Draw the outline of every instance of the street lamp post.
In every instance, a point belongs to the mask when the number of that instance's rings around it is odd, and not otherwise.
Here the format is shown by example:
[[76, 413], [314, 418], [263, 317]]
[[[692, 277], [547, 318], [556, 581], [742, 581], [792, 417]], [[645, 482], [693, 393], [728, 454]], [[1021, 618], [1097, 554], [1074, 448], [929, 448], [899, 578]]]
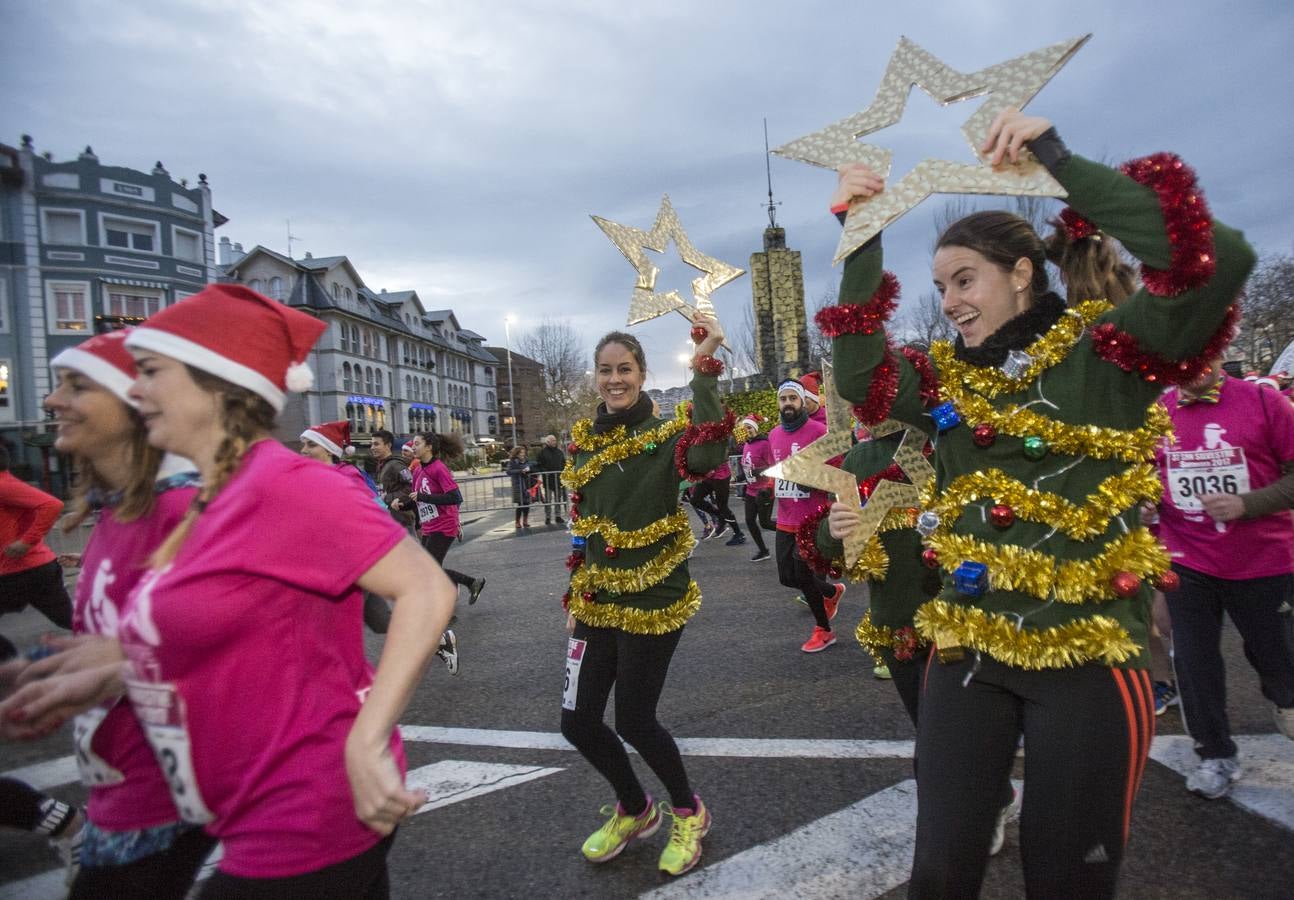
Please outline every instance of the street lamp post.
[[513, 317], [509, 314], [505, 319], [505, 341], [507, 356], [507, 363], [509, 379], [509, 401], [511, 416], [512, 445], [514, 449], [518, 446], [516, 421], [517, 417], [517, 410], [515, 402], [515, 395], [510, 340], [510, 324]]

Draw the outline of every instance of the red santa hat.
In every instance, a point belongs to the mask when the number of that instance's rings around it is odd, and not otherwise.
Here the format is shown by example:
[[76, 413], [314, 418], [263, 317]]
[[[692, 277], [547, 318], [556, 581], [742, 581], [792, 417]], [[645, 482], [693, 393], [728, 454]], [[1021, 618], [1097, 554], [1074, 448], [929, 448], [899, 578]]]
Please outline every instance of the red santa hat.
[[127, 349], [125, 341], [132, 329], [124, 329], [95, 336], [75, 346], [59, 352], [49, 363], [52, 368], [67, 368], [82, 374], [110, 391], [124, 403], [133, 407], [136, 403], [128, 397], [128, 391], [138, 375], [133, 358]]
[[403, 451], [414, 452], [414, 445], [412, 440], [406, 442], [401, 446], [401, 450]]
[[815, 373], [811, 372], [802, 376], [799, 380], [804, 389], [806, 398], [814, 401], [820, 403], [819, 390], [819, 376]]
[[743, 416], [739, 421], [739, 425], [748, 428], [753, 432], [758, 433], [761, 429], [762, 423], [766, 421], [765, 417], [755, 413], [751, 413]]
[[157, 352], [247, 389], [267, 400], [277, 413], [283, 409], [287, 391], [302, 392], [314, 385], [313, 374], [305, 362], [307, 354], [328, 326], [316, 318], [272, 300], [244, 286], [233, 284], [215, 284], [157, 313], [135, 328], [125, 342], [128, 348]]
[[325, 423], [310, 428], [300, 434], [301, 440], [312, 442], [323, 448], [336, 458], [343, 459], [354, 455], [356, 451], [350, 442], [350, 421], [343, 420]]

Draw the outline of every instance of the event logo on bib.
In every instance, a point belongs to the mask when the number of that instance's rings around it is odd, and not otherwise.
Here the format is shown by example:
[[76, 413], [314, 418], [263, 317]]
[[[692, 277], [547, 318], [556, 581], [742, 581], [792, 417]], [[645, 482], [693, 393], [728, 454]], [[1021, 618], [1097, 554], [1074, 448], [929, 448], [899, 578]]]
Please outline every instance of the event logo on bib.
[[[1243, 494], [1250, 490], [1249, 472], [1243, 448], [1235, 447], [1224, 439], [1227, 429], [1216, 423], [1207, 423], [1203, 429], [1203, 444], [1194, 450], [1184, 450], [1171, 447], [1165, 451], [1165, 463], [1168, 486], [1173, 504], [1190, 521], [1203, 522], [1206, 518], [1201, 497], [1210, 493]], [[1214, 522], [1218, 532], [1226, 532], [1228, 523]]]

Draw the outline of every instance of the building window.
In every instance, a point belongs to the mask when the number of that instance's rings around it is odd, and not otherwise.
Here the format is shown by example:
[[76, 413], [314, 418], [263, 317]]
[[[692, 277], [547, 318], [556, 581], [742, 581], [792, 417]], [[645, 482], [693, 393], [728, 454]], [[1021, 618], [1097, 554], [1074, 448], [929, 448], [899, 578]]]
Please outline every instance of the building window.
[[343, 390], [349, 391], [353, 389], [352, 372], [352, 368], [350, 362], [344, 362], [342, 369]]
[[258, 278], [253, 278], [248, 282], [247, 286], [252, 290], [258, 293], [264, 293], [264, 284], [262, 280]]
[[12, 369], [9, 359], [0, 359], [0, 421], [15, 421], [15, 412], [13, 399], [14, 393], [11, 384], [10, 377]]
[[86, 333], [90, 331], [90, 316], [89, 285], [84, 283], [49, 282], [46, 287], [50, 319], [54, 331], [68, 333]]
[[41, 209], [43, 242], [47, 244], [70, 245], [85, 245], [85, 223], [84, 212], [77, 210], [63, 210]]
[[107, 299], [105, 311], [108, 315], [143, 319], [159, 311], [162, 306], [161, 292], [129, 288], [113, 287], [106, 289]]
[[159, 240], [157, 223], [111, 216], [101, 215], [101, 245], [114, 248], [153, 253], [158, 251]]
[[376, 389], [375, 393], [379, 396], [383, 395], [384, 389], [383, 384], [384, 380], [382, 370], [377, 370], [375, 374], [375, 379]]
[[199, 233], [186, 230], [172, 226], [173, 254], [176, 258], [193, 262], [202, 262], [201, 245], [201, 237]]
[[339, 283], [333, 282], [331, 287], [334, 300], [340, 300], [341, 296], [341, 286]]
[[374, 392], [373, 369], [366, 366], [364, 372], [364, 389], [366, 393], [373, 394]]
[[492, 368], [487, 366], [488, 367], [484, 367], [483, 375], [487, 378], [491, 377], [493, 373]]
[[372, 334], [370, 329], [364, 328], [362, 337], [363, 345], [363, 355], [367, 357], [372, 356]]
[[283, 279], [278, 276], [274, 276], [269, 281], [268, 295], [271, 299], [282, 302], [286, 299], [284, 293]]
[[494, 392], [488, 391], [486, 395], [486, 406], [490, 408], [494, 408], [496, 404], [496, 396]]
[[7, 283], [4, 279], [0, 279], [0, 333], [4, 333], [8, 331], [8, 325], [10, 318], [8, 310]]
[[412, 380], [411, 376], [407, 375], [405, 377], [405, 399], [411, 400], [414, 399], [413, 394]]

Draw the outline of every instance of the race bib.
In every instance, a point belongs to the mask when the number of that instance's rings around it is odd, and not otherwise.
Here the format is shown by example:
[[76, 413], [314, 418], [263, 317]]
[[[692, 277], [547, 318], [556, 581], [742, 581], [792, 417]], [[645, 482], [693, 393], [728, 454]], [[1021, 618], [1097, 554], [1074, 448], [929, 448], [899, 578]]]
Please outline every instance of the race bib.
[[783, 479], [776, 479], [775, 490], [775, 496], [780, 499], [808, 499], [810, 496], [810, 492], [800, 485], [794, 482]]
[[438, 517], [438, 508], [435, 504], [419, 501], [417, 504], [418, 517], [420, 522], [426, 522], [434, 519]]
[[1166, 453], [1165, 460], [1167, 479], [1173, 505], [1183, 512], [1201, 512], [1203, 508], [1199, 495], [1213, 493], [1242, 494], [1250, 491], [1250, 479], [1243, 448], [1235, 447], [1191, 451], [1171, 450]]
[[568, 710], [575, 710], [578, 692], [579, 675], [583, 656], [587, 645], [587, 641], [570, 638], [568, 642], [568, 652], [565, 669], [565, 677], [562, 708]]
[[201, 797], [192, 758], [191, 742], [187, 730], [183, 701], [172, 684], [127, 680], [127, 690], [132, 706], [158, 761], [181, 819], [194, 824], [205, 824], [215, 818]]
[[123, 782], [125, 776], [93, 752], [92, 743], [94, 735], [108, 714], [109, 708], [97, 707], [75, 717], [74, 722], [74, 743], [77, 763], [82, 783], [88, 787], [116, 784]]

